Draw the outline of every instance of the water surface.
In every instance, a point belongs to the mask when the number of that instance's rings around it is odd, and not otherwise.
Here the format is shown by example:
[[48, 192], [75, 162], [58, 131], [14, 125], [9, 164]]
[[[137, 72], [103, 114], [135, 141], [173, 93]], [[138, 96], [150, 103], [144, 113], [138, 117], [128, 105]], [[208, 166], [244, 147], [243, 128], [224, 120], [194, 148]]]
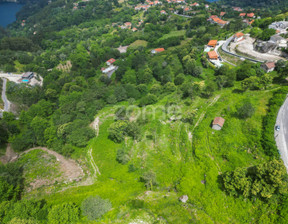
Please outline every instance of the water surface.
[[5, 27], [9, 24], [14, 23], [12, 22], [16, 21], [16, 14], [23, 6], [23, 4], [14, 3], [6, 2], [8, 3], [4, 2], [6, 3], [0, 3], [0, 26]]

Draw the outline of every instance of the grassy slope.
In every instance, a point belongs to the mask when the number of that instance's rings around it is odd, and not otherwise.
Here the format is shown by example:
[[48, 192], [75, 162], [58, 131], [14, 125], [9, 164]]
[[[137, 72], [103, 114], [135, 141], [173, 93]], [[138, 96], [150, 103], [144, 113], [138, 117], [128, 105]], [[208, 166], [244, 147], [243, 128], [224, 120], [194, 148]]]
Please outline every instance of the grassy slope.
[[[109, 198], [115, 208], [105, 216], [105, 222], [112, 222], [129, 223], [133, 217], [147, 218], [151, 220], [155, 218], [150, 214], [155, 214], [162, 217], [170, 223], [187, 223], [191, 221], [202, 223], [250, 223], [254, 217], [257, 221], [261, 214], [273, 213], [273, 209], [263, 205], [261, 201], [250, 201], [228, 196], [220, 189], [219, 180], [219, 175], [224, 172], [239, 167], [245, 167], [260, 163], [268, 159], [262, 152], [260, 143], [262, 119], [267, 109], [266, 105], [272, 93], [268, 91], [247, 92], [243, 94], [234, 93], [229, 89], [221, 92], [221, 97], [215, 105], [208, 107], [212, 100], [196, 98], [191, 106], [180, 105], [184, 112], [194, 109], [198, 109], [198, 117], [206, 110], [206, 115], [194, 132], [193, 148], [188, 138], [188, 132], [192, 130], [193, 126], [178, 121], [174, 122], [168, 122], [168, 118], [163, 119], [160, 109], [155, 118], [150, 117], [148, 123], [142, 126], [142, 140], [136, 143], [129, 139], [121, 144], [117, 144], [108, 139], [107, 129], [113, 121], [115, 107], [105, 108], [99, 114], [101, 123], [99, 136], [91, 141], [90, 145], [93, 149], [93, 157], [102, 174], [94, 185], [69, 189], [63, 192], [45, 196], [49, 203], [56, 204], [65, 201], [72, 201], [80, 204], [83, 199], [90, 195], [100, 195], [104, 198]], [[234, 109], [246, 99], [251, 99], [256, 108], [255, 116], [246, 120], [240, 120], [235, 115], [236, 109]], [[138, 181], [143, 172], [149, 170], [156, 172], [158, 185], [153, 187], [153, 193], [142, 195], [146, 190], [143, 183]], [[130, 164], [135, 166], [136, 172], [128, 172], [128, 165], [121, 165], [115, 160], [117, 150], [121, 147], [127, 147], [131, 158]], [[215, 116], [223, 116], [226, 120], [223, 130], [218, 132], [210, 128], [211, 122]], [[178, 197], [184, 194], [188, 194], [190, 203], [184, 206], [178, 201]], [[145, 202], [140, 209], [131, 205], [133, 199], [139, 197]], [[166, 96], [156, 106], [162, 106], [172, 99], [177, 100], [176, 96]], [[206, 174], [206, 185], [201, 183], [204, 178]], [[151, 140], [150, 135], [154, 136]]]

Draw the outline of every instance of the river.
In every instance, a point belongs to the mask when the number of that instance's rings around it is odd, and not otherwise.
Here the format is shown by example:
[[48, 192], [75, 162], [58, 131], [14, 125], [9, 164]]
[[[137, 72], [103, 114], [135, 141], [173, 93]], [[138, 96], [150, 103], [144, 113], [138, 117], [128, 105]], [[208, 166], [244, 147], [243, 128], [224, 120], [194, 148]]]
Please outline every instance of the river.
[[1, 1], [0, 6], [0, 26], [5, 27], [9, 24], [14, 23], [12, 22], [16, 21], [16, 14], [23, 6], [23, 4], [14, 3], [10, 2], [6, 2], [2, 3]]

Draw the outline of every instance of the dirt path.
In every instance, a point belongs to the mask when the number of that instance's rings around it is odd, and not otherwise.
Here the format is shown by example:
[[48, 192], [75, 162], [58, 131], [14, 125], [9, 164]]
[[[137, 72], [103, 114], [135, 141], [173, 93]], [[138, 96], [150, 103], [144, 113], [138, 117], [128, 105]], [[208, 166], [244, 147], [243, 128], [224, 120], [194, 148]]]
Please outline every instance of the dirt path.
[[200, 123], [203, 119], [206, 113], [206, 110], [210, 107], [214, 105], [219, 99], [221, 95], [217, 95], [207, 107], [205, 111], [202, 112], [200, 116], [192, 130], [193, 133], [194, 130]]
[[97, 174], [101, 175], [101, 174], [97, 165], [96, 164], [92, 155], [92, 148], [90, 148], [88, 152], [88, 156], [89, 156], [90, 163], [94, 171], [94, 177], [97, 177]]
[[0, 161], [4, 164], [6, 164], [10, 162], [12, 162], [16, 160], [17, 160], [18, 156], [18, 154], [14, 152], [10, 145], [11, 144], [8, 144], [6, 150], [6, 152], [4, 156], [0, 157]]
[[[88, 155], [90, 163], [94, 171], [94, 177], [97, 177], [97, 174], [101, 175], [101, 174], [98, 167], [95, 162], [92, 154], [93, 151], [92, 146], [88, 151]], [[98, 137], [100, 129], [100, 119], [99, 117], [100, 116], [96, 117], [94, 121], [90, 124], [90, 128], [91, 127], [95, 130], [96, 134], [96, 137]]]
[[203, 119], [206, 113], [207, 109], [215, 104], [219, 99], [221, 95], [217, 95], [212, 101], [206, 108], [205, 111], [202, 112], [193, 128], [191, 132], [188, 133], [190, 142], [191, 140], [191, 145], [193, 141], [193, 133], [195, 129], [200, 123]]
[[99, 125], [100, 119], [99, 117], [96, 117], [94, 121], [90, 124], [90, 127], [95, 130], [96, 134], [97, 138], [99, 134], [99, 129], [100, 123]]

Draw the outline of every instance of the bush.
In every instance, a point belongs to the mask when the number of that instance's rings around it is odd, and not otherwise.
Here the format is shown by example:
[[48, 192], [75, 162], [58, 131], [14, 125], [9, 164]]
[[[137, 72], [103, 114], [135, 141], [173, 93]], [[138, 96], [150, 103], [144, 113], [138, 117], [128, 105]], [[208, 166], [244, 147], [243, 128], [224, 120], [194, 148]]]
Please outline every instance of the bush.
[[65, 203], [58, 205], [51, 207], [53, 208], [49, 211], [48, 218], [48, 223], [55, 224], [60, 224], [73, 223], [78, 221], [79, 220], [80, 212], [79, 208], [74, 204], [70, 203]]
[[128, 163], [130, 159], [128, 154], [125, 152], [125, 149], [118, 149], [117, 152], [116, 159], [119, 163], [123, 164], [127, 164]]
[[88, 216], [86, 217], [90, 220], [96, 220], [100, 218], [112, 208], [112, 205], [108, 199], [102, 199], [101, 197], [97, 196], [92, 196], [90, 197], [89, 197], [82, 202], [81, 209], [83, 213], [84, 216]]
[[269, 110], [266, 116], [264, 117], [263, 122], [263, 128], [262, 139], [261, 143], [265, 153], [269, 156], [275, 157], [279, 157], [278, 149], [277, 148], [274, 137], [274, 127], [277, 116], [279, 109], [282, 105], [286, 97], [287, 91], [286, 89], [282, 89], [275, 92], [269, 102]]
[[255, 112], [255, 108], [254, 107], [251, 103], [252, 102], [246, 102], [239, 108], [237, 113], [239, 118], [244, 119], [251, 117], [252, 117]]
[[147, 96], [143, 97], [140, 101], [139, 106], [144, 106], [153, 104], [157, 102], [157, 98], [156, 96], [152, 94], [148, 94]]

